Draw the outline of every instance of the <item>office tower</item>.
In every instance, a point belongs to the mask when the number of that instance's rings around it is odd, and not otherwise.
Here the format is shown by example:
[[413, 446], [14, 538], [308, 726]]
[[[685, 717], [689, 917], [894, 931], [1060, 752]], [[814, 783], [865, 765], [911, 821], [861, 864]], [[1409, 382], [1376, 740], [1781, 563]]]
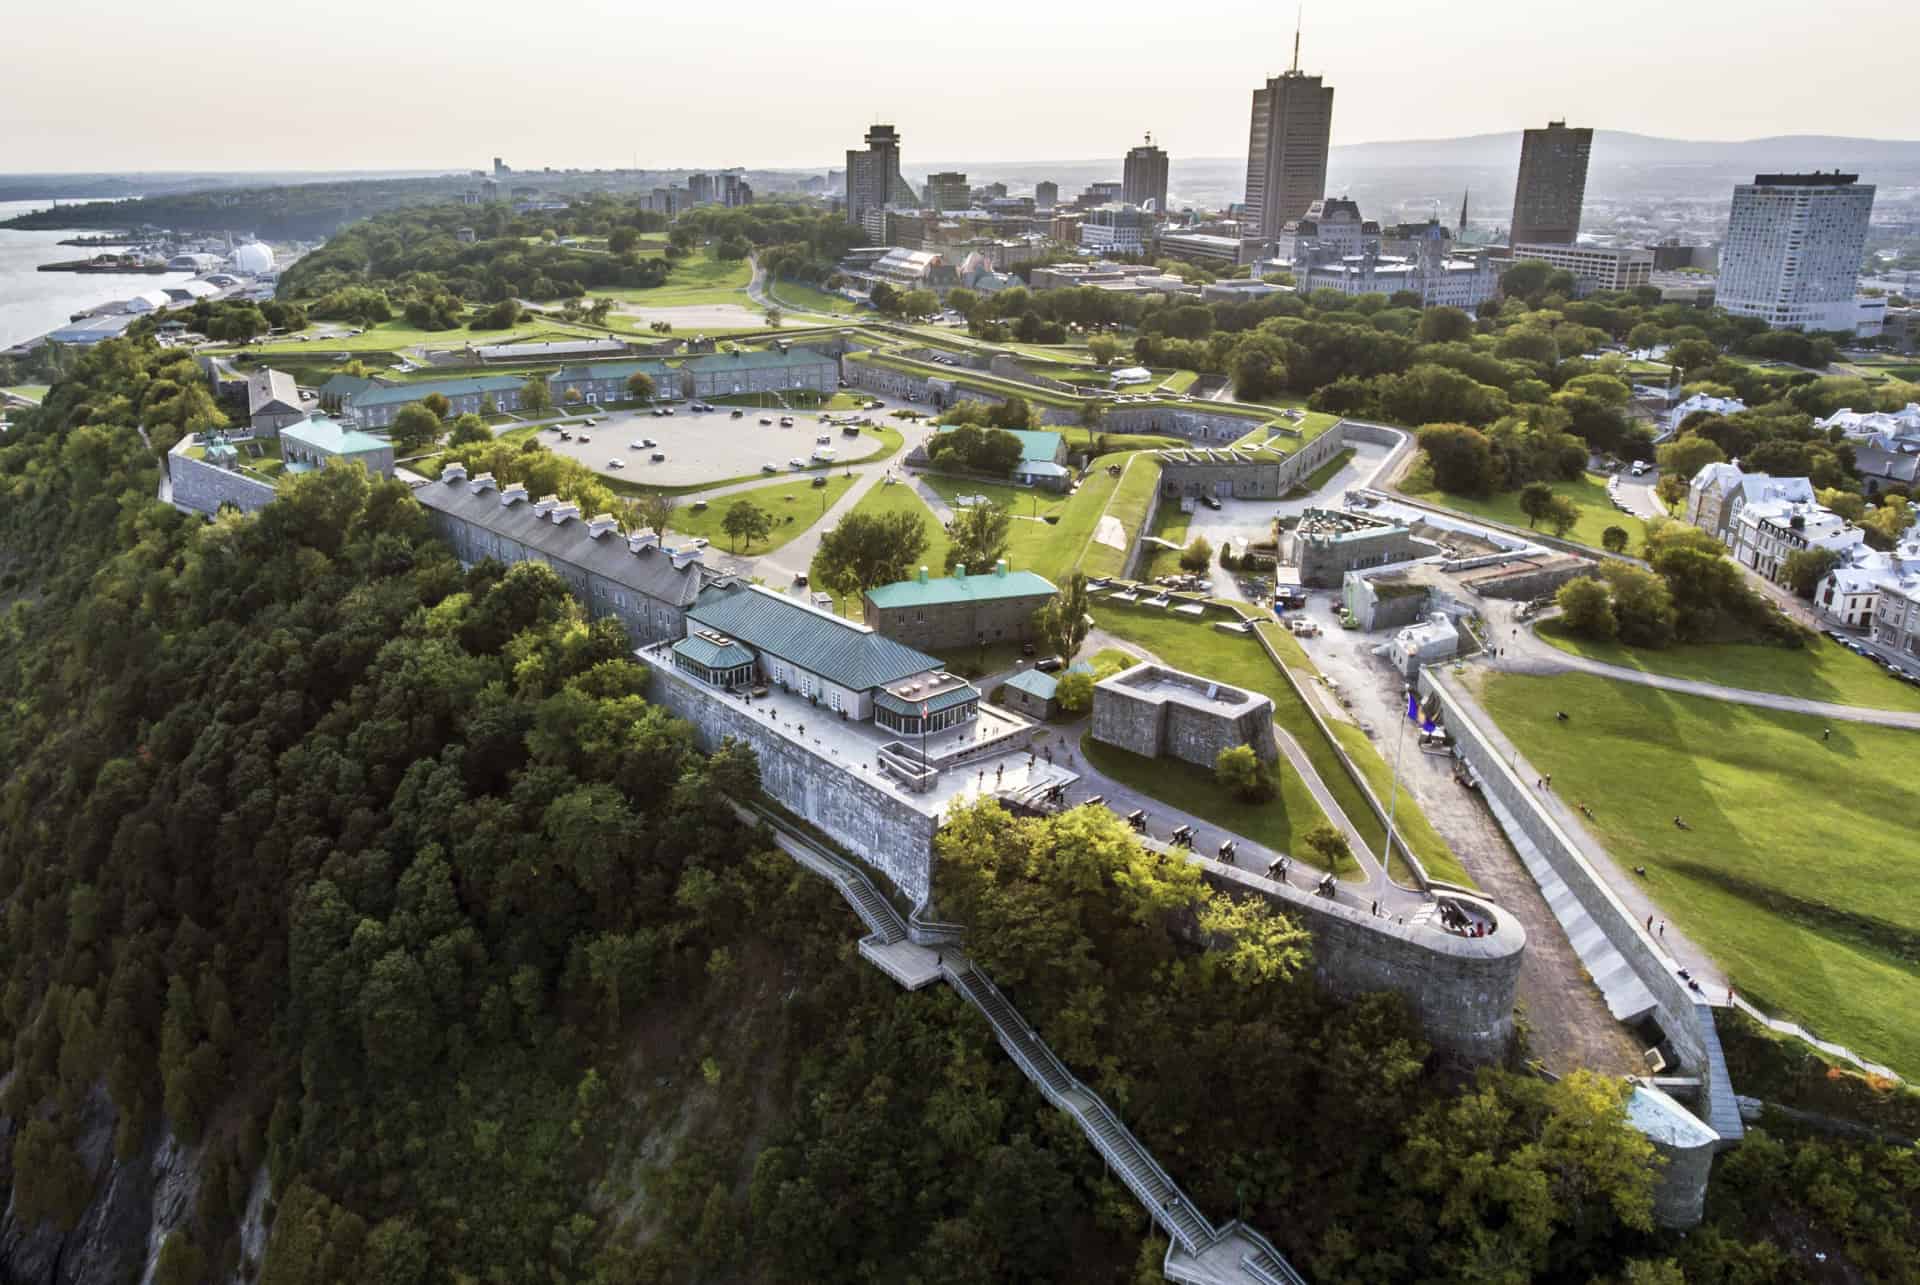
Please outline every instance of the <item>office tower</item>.
[[718, 176], [715, 182], [714, 199], [724, 206], [729, 207], [743, 206], [752, 203], [753, 195], [750, 185], [737, 174], [731, 173]]
[[1052, 181], [1041, 181], [1036, 184], [1034, 202], [1036, 208], [1049, 209], [1054, 207], [1058, 201], [1059, 188], [1057, 183]]
[[1726, 242], [1721, 251], [1716, 303], [1730, 314], [1760, 318], [1773, 328], [1854, 331], [1863, 318], [1855, 294], [1876, 187], [1857, 183], [1858, 175], [1835, 173], [1757, 175], [1753, 183], [1735, 186]]
[[1591, 128], [1568, 128], [1564, 121], [1553, 121], [1543, 129], [1524, 130], [1509, 244], [1535, 243], [1570, 244], [1577, 240], [1582, 210], [1592, 138]]
[[1246, 189], [1246, 211], [1251, 230], [1264, 239], [1277, 239], [1287, 223], [1303, 216], [1312, 202], [1324, 198], [1334, 90], [1318, 76], [1307, 76], [1299, 71], [1299, 33], [1296, 29], [1293, 68], [1253, 92]]
[[715, 199], [715, 181], [713, 176], [703, 173], [689, 174], [687, 185], [690, 198], [695, 205], [712, 203]]
[[877, 242], [885, 239], [885, 208], [891, 203], [918, 204], [918, 196], [900, 174], [900, 138], [892, 125], [874, 124], [865, 136], [866, 149], [847, 151], [847, 217], [849, 223], [866, 228], [871, 239]]
[[970, 193], [966, 174], [955, 172], [941, 172], [928, 175], [925, 191], [926, 202], [929, 207], [943, 211], [968, 209], [970, 202]]
[[1143, 208], [1150, 204], [1154, 214], [1165, 216], [1168, 185], [1168, 158], [1166, 152], [1152, 144], [1152, 135], [1148, 133], [1144, 144], [1132, 148], [1125, 157], [1123, 172], [1123, 201]]

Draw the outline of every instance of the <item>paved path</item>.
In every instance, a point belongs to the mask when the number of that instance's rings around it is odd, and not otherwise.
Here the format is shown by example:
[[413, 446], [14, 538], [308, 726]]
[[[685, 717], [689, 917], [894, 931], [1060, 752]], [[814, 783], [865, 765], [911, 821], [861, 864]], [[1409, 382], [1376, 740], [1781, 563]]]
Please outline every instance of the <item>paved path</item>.
[[1566, 652], [1536, 637], [1530, 624], [1521, 625], [1504, 621], [1505, 633], [1495, 639], [1501, 655], [1490, 663], [1496, 668], [1512, 672], [1534, 674], [1578, 672], [1689, 695], [1839, 721], [1859, 722], [1906, 729], [1920, 729], [1920, 712], [1887, 710], [1826, 702], [1650, 673], [1600, 662]]

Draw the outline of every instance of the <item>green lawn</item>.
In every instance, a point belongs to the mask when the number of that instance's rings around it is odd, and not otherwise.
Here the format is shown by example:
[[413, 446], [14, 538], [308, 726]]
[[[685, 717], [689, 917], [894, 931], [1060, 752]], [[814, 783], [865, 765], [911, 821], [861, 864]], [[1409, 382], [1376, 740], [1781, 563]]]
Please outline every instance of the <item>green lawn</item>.
[[593, 290], [592, 295], [645, 306], [662, 308], [702, 305], [737, 304], [750, 310], [759, 310], [744, 291], [753, 276], [750, 262], [744, 259], [732, 262], [715, 259], [709, 249], [702, 248], [674, 265], [666, 282], [658, 287]]
[[1042, 517], [1059, 516], [1072, 500], [1069, 496], [1034, 488], [1026, 488], [935, 474], [924, 474], [921, 480], [951, 505], [958, 495], [979, 495], [1017, 515]]
[[[1234, 444], [1240, 446], [1257, 446], [1271, 441], [1277, 448], [1290, 452], [1320, 436], [1339, 421], [1339, 417], [1328, 413], [1307, 411], [1302, 420], [1295, 422], [1282, 419], [1260, 422]], [[1300, 436], [1296, 438], [1283, 434], [1270, 435], [1269, 429], [1275, 425], [1298, 431]]]
[[1159, 383], [1157, 391], [1165, 393], [1176, 394], [1187, 392], [1199, 377], [1196, 371], [1182, 369], [1175, 371], [1167, 376]]
[[460, 327], [441, 330], [424, 330], [409, 325], [403, 318], [368, 327], [359, 336], [339, 335], [324, 338], [309, 327], [304, 340], [295, 336], [283, 336], [236, 351], [259, 355], [310, 354], [317, 360], [321, 355], [338, 352], [362, 353], [381, 352], [398, 353], [407, 348], [422, 347], [439, 350], [461, 348], [468, 344], [553, 341], [585, 337], [604, 337], [604, 332], [543, 318], [507, 331], [474, 331]]
[[[1578, 481], [1551, 483], [1554, 493], [1571, 499], [1580, 510], [1580, 520], [1561, 538], [1597, 549], [1602, 549], [1602, 533], [1608, 526], [1620, 526], [1629, 532], [1629, 553], [1638, 548], [1644, 539], [1645, 523], [1636, 516], [1615, 510], [1610, 502], [1603, 477], [1588, 473]], [[1523, 529], [1528, 529], [1529, 520], [1519, 507], [1519, 491], [1504, 492], [1485, 499], [1460, 496], [1436, 490], [1420, 496], [1424, 500], [1461, 513], [1500, 522]], [[1540, 535], [1552, 534], [1541, 528]]]
[[1557, 620], [1548, 620], [1535, 627], [1539, 637], [1564, 651], [1597, 661], [1649, 673], [1840, 704], [1920, 712], [1920, 689], [1888, 676], [1879, 666], [1822, 636], [1802, 650], [1741, 643], [1678, 645], [1662, 649], [1640, 649], [1612, 641], [1600, 642], [1571, 636]]
[[[875, 484], [855, 506], [853, 512], [876, 516], [898, 513], [910, 513], [922, 518], [928, 538], [926, 547], [918, 560], [919, 565], [927, 566], [930, 575], [944, 575], [945, 556], [950, 543], [943, 526], [907, 482], [897, 482], [893, 485]], [[835, 595], [837, 607], [842, 613], [858, 620], [863, 612], [860, 594], [847, 596]]]
[[782, 280], [769, 283], [767, 292], [769, 297], [784, 308], [807, 312], [849, 315], [861, 310], [856, 304], [840, 296], [803, 283]]
[[[1161, 610], [1117, 604], [1096, 596], [1093, 614], [1100, 627], [1180, 668], [1267, 695], [1274, 702], [1276, 723], [1294, 736], [1342, 810], [1376, 853], [1385, 845], [1385, 829], [1348, 773], [1333, 742], [1322, 736], [1302, 700], [1254, 638], [1213, 629], [1211, 623], [1173, 615]], [[1412, 801], [1403, 796], [1398, 812], [1398, 829], [1434, 877], [1472, 887], [1474, 883]], [[1387, 767], [1356, 727], [1350, 729], [1357, 741], [1345, 746], [1377, 792], [1389, 778]], [[1311, 673], [1311, 666], [1290, 636], [1273, 627], [1267, 635], [1295, 670]]]
[[[1163, 497], [1148, 533], [1184, 546], [1192, 515], [1182, 510], [1178, 499]], [[1179, 569], [1180, 550], [1150, 545], [1143, 547], [1142, 561], [1138, 570], [1140, 577], [1146, 579], [1175, 574]]]
[[1318, 491], [1354, 458], [1356, 451], [1350, 447], [1337, 453], [1289, 491], [1289, 498], [1297, 498], [1311, 495]]
[[[1574, 674], [1544, 677], [1488, 673], [1481, 698], [1499, 725], [1538, 770], [1553, 772], [1557, 795], [1593, 806], [1595, 829], [1620, 867], [1647, 866], [1647, 884], [1669, 918], [1716, 958], [1738, 990], [1756, 1004], [1911, 1076], [1920, 1069], [1920, 850], [1911, 841], [1919, 733], [1841, 722], [1823, 743], [1824, 721]], [[1577, 711], [1569, 724], [1556, 721], [1556, 710]]]
[[859, 478], [843, 474], [828, 476], [826, 487], [812, 486], [812, 475], [802, 475], [800, 479], [776, 482], [712, 499], [705, 510], [696, 512], [688, 503], [675, 509], [669, 528], [678, 535], [706, 537], [718, 548], [736, 552], [733, 540], [721, 528], [728, 507], [742, 499], [751, 500], [769, 513], [776, 525], [766, 541], [738, 547], [739, 554], [756, 556], [776, 550], [810, 528], [821, 517], [824, 507], [830, 508]]
[[36, 403], [41, 402], [50, 390], [50, 385], [27, 384], [10, 386], [0, 390], [9, 393], [25, 398]]
[[[1090, 765], [1135, 790], [1280, 852], [1297, 855], [1300, 864], [1315, 865], [1312, 853], [1298, 842], [1307, 831], [1327, 820], [1304, 781], [1294, 771], [1280, 770], [1280, 795], [1266, 803], [1246, 803], [1218, 783], [1212, 771], [1178, 759], [1151, 758], [1094, 741], [1090, 733], [1080, 737], [1080, 747]], [[1356, 863], [1344, 863], [1342, 874], [1356, 878], [1362, 873]], [[1164, 830], [1165, 822], [1149, 828]]]
[[[1117, 576], [1123, 572], [1129, 546], [1147, 517], [1147, 510], [1160, 477], [1158, 461], [1144, 453], [1128, 456], [1125, 469], [1102, 514], [1119, 520], [1124, 533], [1122, 549], [1090, 540], [1100, 515], [1089, 528], [1079, 565], [1091, 576]], [[1101, 461], [1095, 461], [1095, 473], [1106, 477]], [[1104, 457], [1110, 462], [1116, 457]]]

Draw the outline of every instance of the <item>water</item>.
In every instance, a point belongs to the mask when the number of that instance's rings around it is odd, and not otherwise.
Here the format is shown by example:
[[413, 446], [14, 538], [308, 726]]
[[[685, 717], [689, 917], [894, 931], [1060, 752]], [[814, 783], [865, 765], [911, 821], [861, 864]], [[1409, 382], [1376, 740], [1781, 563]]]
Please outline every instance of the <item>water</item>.
[[[0, 349], [42, 335], [67, 323], [73, 313], [99, 304], [191, 279], [191, 273], [139, 274], [38, 273], [38, 264], [90, 257], [99, 250], [57, 245], [60, 240], [82, 234], [97, 234], [100, 229], [33, 231], [0, 228]], [[52, 201], [0, 202], [0, 221], [53, 205]]]

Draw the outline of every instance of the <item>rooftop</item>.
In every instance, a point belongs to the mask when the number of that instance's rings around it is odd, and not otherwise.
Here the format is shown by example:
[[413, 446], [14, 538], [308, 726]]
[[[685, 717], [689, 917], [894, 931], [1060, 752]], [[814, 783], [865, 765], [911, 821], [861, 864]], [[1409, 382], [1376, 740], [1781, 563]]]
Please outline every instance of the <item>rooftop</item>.
[[738, 350], [728, 353], [707, 354], [690, 358], [684, 362], [684, 369], [698, 373], [742, 369], [772, 369], [833, 363], [833, 358], [810, 348], [795, 347], [789, 350]]
[[761, 586], [734, 580], [718, 582], [699, 594], [688, 619], [792, 663], [851, 690], [864, 691], [941, 669], [941, 661], [869, 629]]
[[879, 608], [893, 608], [997, 600], [1015, 597], [1053, 595], [1057, 589], [1050, 581], [1031, 571], [1008, 571], [1003, 561], [993, 572], [929, 578], [922, 567], [917, 578], [878, 586], [868, 590], [865, 596]]
[[512, 375], [477, 376], [437, 381], [422, 381], [373, 387], [354, 394], [351, 399], [356, 407], [411, 403], [437, 393], [449, 398], [477, 394], [481, 395], [519, 389], [525, 381], [524, 377]]
[[1106, 691], [1162, 703], [1178, 704], [1219, 716], [1235, 716], [1273, 704], [1265, 695], [1252, 694], [1205, 677], [1150, 663], [1142, 663], [1116, 673], [1096, 684], [1096, 691]]
[[656, 384], [668, 374], [670, 367], [662, 360], [635, 360], [618, 362], [606, 362], [565, 367], [550, 377], [550, 382], [557, 384], [576, 382], [615, 380], [624, 381], [636, 373], [646, 373], [655, 378]]
[[392, 444], [388, 440], [349, 428], [326, 416], [315, 416], [283, 428], [280, 434], [283, 440], [305, 445], [328, 454], [347, 456], [390, 449]]
[[248, 374], [248, 399], [250, 415], [278, 412], [300, 412], [301, 404], [296, 383], [291, 374], [270, 368], [262, 368]]

